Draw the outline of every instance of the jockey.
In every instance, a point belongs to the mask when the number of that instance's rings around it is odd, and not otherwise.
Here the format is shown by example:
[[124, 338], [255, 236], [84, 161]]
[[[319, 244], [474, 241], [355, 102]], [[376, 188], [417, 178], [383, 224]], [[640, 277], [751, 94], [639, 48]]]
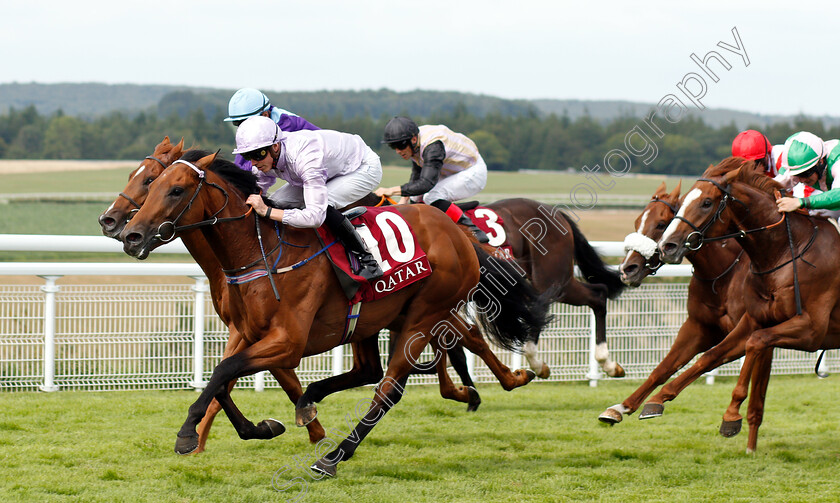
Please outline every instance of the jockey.
[[418, 127], [416, 123], [407, 117], [393, 117], [385, 127], [383, 143], [389, 144], [403, 159], [412, 160], [412, 172], [408, 183], [390, 188], [381, 188], [375, 191], [376, 196], [402, 196], [401, 205], [410, 197], [412, 202], [423, 202], [444, 211], [453, 221], [469, 228], [481, 243], [487, 243], [489, 239], [453, 201], [475, 196], [486, 186], [487, 168], [474, 142], [464, 135], [452, 131], [444, 125], [426, 125]]
[[[320, 129], [303, 118], [289, 111], [271, 105], [267, 96], [257, 89], [251, 88], [242, 88], [235, 92], [229, 101], [228, 109], [229, 116], [223, 120], [231, 123], [237, 127], [249, 117], [260, 115], [270, 117], [284, 133], [302, 130], [316, 130]], [[244, 170], [251, 171], [251, 163], [236, 154], [235, 163]]]
[[270, 196], [271, 201], [281, 207], [303, 209], [273, 209], [267, 206], [259, 195], [251, 194], [247, 200], [257, 213], [269, 219], [300, 228], [316, 228], [325, 223], [332, 232], [361, 263], [359, 275], [369, 281], [382, 276], [383, 272], [348, 219], [338, 209], [356, 202], [371, 192], [380, 183], [382, 172], [379, 158], [359, 136], [330, 130], [283, 132], [272, 119], [260, 115], [245, 120], [236, 132], [236, 153], [252, 163], [251, 171], [257, 176], [260, 188], [264, 194], [278, 176], [288, 182]]
[[748, 160], [752, 160], [763, 169], [764, 174], [771, 177], [778, 175], [777, 166], [778, 155], [773, 155], [774, 149], [778, 152], [780, 146], [773, 147], [765, 135], [755, 130], [744, 130], [736, 136], [732, 144], [732, 156], [744, 158]]
[[837, 161], [840, 156], [839, 140], [823, 142], [813, 134], [806, 132], [798, 132], [788, 138], [782, 158], [783, 167], [786, 168], [782, 175], [790, 179], [791, 184], [796, 184], [793, 188], [793, 197], [783, 197], [776, 201], [780, 212], [793, 211], [800, 208], [828, 210], [840, 210], [840, 189], [840, 185], [837, 181], [840, 177], [840, 165]]

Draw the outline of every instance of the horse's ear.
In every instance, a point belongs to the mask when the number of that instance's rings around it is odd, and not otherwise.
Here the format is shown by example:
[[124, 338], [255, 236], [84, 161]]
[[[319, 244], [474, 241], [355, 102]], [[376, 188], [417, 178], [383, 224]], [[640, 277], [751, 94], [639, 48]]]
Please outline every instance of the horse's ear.
[[176, 146], [177, 149], [183, 152], [184, 140], [183, 136], [180, 141]]
[[670, 197], [671, 201], [675, 201], [679, 199], [680, 194], [681, 190], [681, 179], [674, 190], [674, 191], [671, 192]]
[[218, 152], [215, 153], [211, 154], [210, 154], [204, 157], [203, 157], [196, 162], [196, 165], [201, 166], [202, 168], [210, 165], [215, 159]]
[[724, 175], [723, 180], [723, 185], [729, 185], [732, 181], [737, 179], [741, 172], [742, 166], [736, 169], [728, 172]]
[[655, 191], [654, 196], [658, 196], [662, 195], [666, 193], [666, 184], [664, 180], [658, 187]]
[[161, 143], [162, 145], [166, 145], [171, 144], [171, 142], [169, 136], [165, 136]]

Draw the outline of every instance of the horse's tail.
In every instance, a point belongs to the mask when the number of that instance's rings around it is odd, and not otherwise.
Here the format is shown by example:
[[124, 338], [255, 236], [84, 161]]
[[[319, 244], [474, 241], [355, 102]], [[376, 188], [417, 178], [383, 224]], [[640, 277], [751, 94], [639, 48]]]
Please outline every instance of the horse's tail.
[[479, 244], [473, 243], [481, 268], [479, 284], [470, 292], [470, 298], [475, 304], [475, 318], [485, 334], [497, 345], [508, 350], [519, 352], [522, 345], [526, 342], [536, 342], [542, 329], [551, 321], [549, 310], [552, 299], [556, 297], [557, 292], [552, 289], [540, 295], [526, 279], [522, 270], [506, 260], [496, 258], [484, 251]]
[[609, 299], [614, 299], [623, 291], [626, 286], [621, 280], [619, 274], [610, 269], [604, 262], [580, 230], [571, 219], [567, 218], [566, 219], [573, 232], [575, 261], [587, 282], [594, 284], [602, 284], [607, 287], [607, 295]]

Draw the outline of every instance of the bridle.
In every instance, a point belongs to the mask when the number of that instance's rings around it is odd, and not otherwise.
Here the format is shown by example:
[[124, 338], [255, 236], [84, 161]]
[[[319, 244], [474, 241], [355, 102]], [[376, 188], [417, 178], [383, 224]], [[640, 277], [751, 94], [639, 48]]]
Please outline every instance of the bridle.
[[[130, 212], [126, 220], [130, 220], [133, 216], [142, 206], [132, 198], [126, 194], [120, 191], [119, 196], [124, 198], [135, 207], [130, 211]], [[159, 159], [153, 156], [146, 156], [145, 159], [149, 160], [153, 160], [160, 164], [165, 170], [168, 166]]]
[[[191, 168], [199, 177], [199, 182], [188, 203], [173, 220], [163, 222], [159, 225], [157, 233], [154, 237], [165, 243], [171, 241], [180, 232], [206, 226], [211, 226], [218, 223], [234, 221], [242, 219], [249, 215], [253, 210], [252, 206], [245, 214], [239, 216], [218, 218], [218, 215], [225, 209], [229, 202], [229, 196], [226, 190], [217, 184], [206, 180], [205, 172], [190, 162], [183, 160], [177, 160], [171, 165], [180, 164], [184, 164]], [[225, 203], [208, 219], [196, 223], [179, 226], [176, 224], [191, 207], [205, 183], [210, 186], [215, 187], [223, 193], [225, 198]], [[163, 230], [170, 230], [168, 237], [164, 237]]]

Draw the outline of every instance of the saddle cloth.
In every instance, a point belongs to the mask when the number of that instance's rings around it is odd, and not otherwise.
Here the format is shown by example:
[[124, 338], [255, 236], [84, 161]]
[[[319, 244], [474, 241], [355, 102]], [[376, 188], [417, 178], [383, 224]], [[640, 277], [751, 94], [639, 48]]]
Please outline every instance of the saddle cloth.
[[[383, 276], [369, 283], [355, 273], [359, 265], [355, 257], [347, 252], [341, 242], [337, 242], [326, 251], [342, 286], [351, 304], [376, 300], [384, 297], [430, 275], [432, 271], [427, 257], [413, 233], [411, 227], [394, 207], [369, 207], [363, 214], [350, 218], [353, 225], [384, 272]], [[323, 245], [328, 245], [336, 240], [325, 225], [316, 230]]]
[[495, 211], [489, 208], [476, 205], [470, 208], [462, 206], [464, 212], [480, 229], [486, 233], [489, 239], [488, 244], [497, 248], [497, 256], [500, 258], [509, 259], [513, 259], [512, 248], [510, 245], [503, 225], [504, 221]]

